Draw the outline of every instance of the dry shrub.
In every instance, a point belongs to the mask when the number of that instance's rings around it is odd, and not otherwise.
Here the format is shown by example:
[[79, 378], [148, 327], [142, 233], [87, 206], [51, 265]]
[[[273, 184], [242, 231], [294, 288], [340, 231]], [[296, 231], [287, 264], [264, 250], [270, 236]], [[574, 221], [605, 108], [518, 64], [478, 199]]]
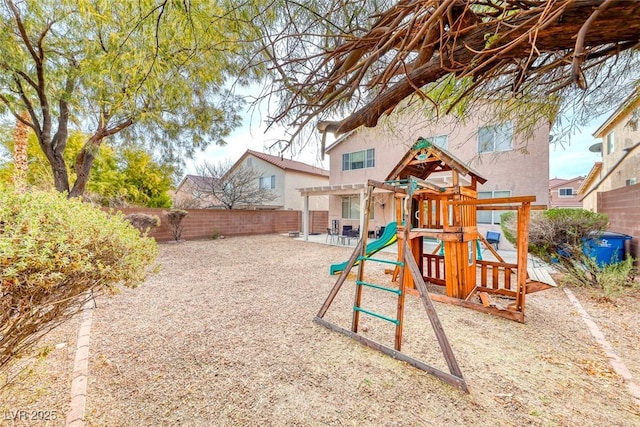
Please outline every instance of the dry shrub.
[[146, 234], [152, 230], [160, 225], [160, 218], [156, 215], [152, 215], [141, 213], [132, 213], [125, 216], [125, 219], [130, 222], [132, 226], [139, 230], [140, 234]]
[[187, 211], [179, 209], [172, 209], [167, 212], [163, 212], [163, 214], [166, 218], [169, 224], [173, 236], [175, 241], [179, 241], [183, 230], [182, 221], [184, 217], [188, 215]]
[[18, 194], [0, 187], [0, 372], [4, 372], [15, 359], [26, 354], [42, 336], [80, 311], [92, 292], [115, 291], [119, 285], [134, 286], [143, 281], [150, 265], [157, 255], [157, 245], [153, 239], [140, 236], [138, 231], [129, 225], [122, 214], [111, 215], [77, 199], [69, 200], [63, 194], [39, 192]]
[[[580, 209], [555, 208], [532, 214], [529, 232], [529, 251], [549, 263], [553, 264], [556, 269], [565, 274], [563, 282], [575, 286], [584, 286], [602, 289], [607, 296], [617, 294], [622, 290], [635, 288], [634, 276], [637, 272], [633, 267], [633, 259], [628, 259], [621, 263], [609, 265], [599, 265], [593, 257], [584, 250], [585, 242], [598, 238], [608, 227], [608, 219], [607, 215]], [[501, 215], [501, 226], [506, 238], [513, 243], [515, 240], [517, 223], [515, 214], [511, 213]]]

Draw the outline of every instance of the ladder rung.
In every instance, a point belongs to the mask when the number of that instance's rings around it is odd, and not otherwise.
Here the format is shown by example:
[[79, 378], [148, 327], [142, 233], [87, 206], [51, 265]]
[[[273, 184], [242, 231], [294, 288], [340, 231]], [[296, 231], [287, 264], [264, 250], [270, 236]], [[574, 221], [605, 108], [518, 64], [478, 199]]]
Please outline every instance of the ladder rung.
[[356, 280], [356, 284], [365, 286], [397, 294], [397, 295], [401, 295], [402, 293], [401, 289], [391, 288], [387, 287], [370, 283], [358, 280]]
[[404, 266], [404, 263], [399, 261], [394, 261], [369, 257], [364, 256], [360, 256], [356, 259], [359, 261], [371, 261], [384, 263], [396, 265], [402, 267]]
[[362, 312], [370, 315], [375, 317], [395, 324], [395, 325], [399, 325], [400, 321], [399, 320], [388, 317], [362, 308], [357, 306], [355, 306], [352, 308], [356, 311]]

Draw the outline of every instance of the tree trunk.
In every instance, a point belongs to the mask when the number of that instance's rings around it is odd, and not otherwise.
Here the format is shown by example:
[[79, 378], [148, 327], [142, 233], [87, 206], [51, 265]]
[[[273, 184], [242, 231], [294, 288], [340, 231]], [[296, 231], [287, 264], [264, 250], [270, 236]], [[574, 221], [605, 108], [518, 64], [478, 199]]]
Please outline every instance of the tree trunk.
[[83, 195], [86, 189], [86, 185], [90, 176], [90, 171], [96, 156], [98, 153], [103, 137], [98, 134], [94, 134], [86, 143], [76, 158], [75, 170], [76, 172], [76, 180], [69, 194], [69, 197], [79, 197]]

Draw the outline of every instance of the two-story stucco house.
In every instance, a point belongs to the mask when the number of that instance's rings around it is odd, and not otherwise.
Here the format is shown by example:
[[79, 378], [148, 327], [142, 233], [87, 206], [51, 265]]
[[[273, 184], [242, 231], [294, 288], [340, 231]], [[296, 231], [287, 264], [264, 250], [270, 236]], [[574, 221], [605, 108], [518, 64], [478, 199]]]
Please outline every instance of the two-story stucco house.
[[[296, 189], [303, 186], [320, 186], [329, 184], [329, 171], [301, 162], [288, 159], [251, 150], [247, 150], [232, 166], [227, 173], [232, 173], [234, 169], [241, 167], [251, 168], [259, 171], [260, 175], [254, 185], [275, 191], [275, 198], [258, 206], [250, 206], [254, 209], [269, 209], [302, 210], [304, 202], [299, 193]], [[194, 191], [198, 191], [194, 184], [208, 178], [188, 175], [176, 190], [176, 196], [184, 197]], [[310, 210], [328, 210], [328, 196], [321, 196], [313, 199], [311, 204], [306, 207]], [[209, 206], [200, 207], [211, 207], [216, 204], [209, 203]]]
[[[302, 210], [304, 202], [296, 188], [302, 187], [327, 185], [329, 181], [329, 171], [301, 162], [287, 159], [283, 157], [271, 155], [251, 150], [247, 150], [233, 166], [242, 165], [260, 170], [262, 174], [259, 185], [264, 188], [270, 188], [277, 192], [277, 198], [266, 204], [263, 208], [293, 210]], [[319, 197], [314, 199], [308, 208], [312, 210], [328, 210], [328, 197]]]
[[[448, 151], [471, 167], [488, 181], [478, 187], [478, 198], [489, 198], [526, 195], [535, 195], [537, 205], [547, 205], [549, 196], [548, 186], [549, 158], [549, 122], [541, 123], [525, 138], [517, 134], [518, 124], [514, 121], [487, 121], [477, 114], [463, 122], [453, 116], [447, 116], [436, 121], [413, 120], [408, 116], [392, 116], [386, 121], [397, 120], [394, 125], [380, 125], [375, 128], [361, 128], [344, 135], [327, 147], [326, 152], [330, 157], [330, 186], [323, 189], [301, 189], [302, 195], [330, 194], [329, 207], [329, 226], [339, 224], [340, 231], [344, 225], [358, 227], [362, 220], [362, 208], [366, 190], [366, 184], [369, 179], [383, 181], [392, 169], [419, 137], [423, 137]], [[373, 230], [395, 220], [391, 193], [381, 192], [375, 194], [369, 230]], [[478, 211], [478, 223], [483, 232], [488, 229], [498, 229], [501, 211]]]
[[582, 208], [582, 202], [578, 194], [578, 190], [584, 180], [583, 175], [569, 179], [555, 178], [549, 180], [549, 206], [553, 208]]
[[640, 183], [640, 89], [637, 89], [631, 96], [627, 98], [595, 132], [593, 136], [603, 141], [594, 147], [602, 152], [602, 161], [595, 164], [579, 189], [584, 208], [593, 211], [597, 211], [597, 193]]

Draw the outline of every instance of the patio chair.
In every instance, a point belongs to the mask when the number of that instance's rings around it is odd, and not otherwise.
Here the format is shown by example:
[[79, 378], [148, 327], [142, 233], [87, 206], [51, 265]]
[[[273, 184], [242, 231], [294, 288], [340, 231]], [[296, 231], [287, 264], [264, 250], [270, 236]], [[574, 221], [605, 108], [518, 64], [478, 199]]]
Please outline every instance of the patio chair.
[[487, 231], [486, 238], [486, 240], [489, 244], [494, 245], [496, 250], [498, 250], [501, 234], [498, 232], [491, 231]]
[[334, 231], [334, 229], [327, 227], [327, 235], [324, 243], [328, 243], [332, 244], [337, 242], [338, 232], [336, 228]]

